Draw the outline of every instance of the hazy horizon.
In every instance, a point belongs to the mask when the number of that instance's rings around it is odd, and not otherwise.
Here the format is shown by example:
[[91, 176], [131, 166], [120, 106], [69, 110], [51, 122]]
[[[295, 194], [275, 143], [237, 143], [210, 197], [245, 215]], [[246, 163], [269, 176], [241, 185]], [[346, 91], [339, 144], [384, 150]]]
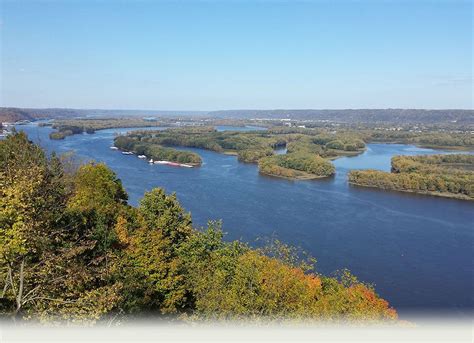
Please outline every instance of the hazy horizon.
[[109, 108], [105, 107], [101, 108], [95, 107], [74, 107], [70, 106], [60, 107], [49, 106], [39, 107], [4, 106], [3, 104], [0, 108], [34, 109], [41, 110], [56, 109], [94, 111], [94, 110], [101, 111], [145, 111], [168, 112], [203, 112], [207, 113], [211, 112], [230, 111], [309, 111], [336, 111], [355, 110], [359, 111], [366, 110], [414, 110], [437, 111], [447, 111], [451, 110], [460, 111], [474, 111], [474, 108], [423, 108], [401, 107], [387, 107], [383, 108], [379, 107], [351, 108], [230, 108], [202, 109], [165, 109], [157, 108], [159, 109], [136, 108]]
[[472, 3], [468, 1], [442, 2], [307, 1], [229, 2], [186, 1], [176, 2], [133, 2], [3, 1], [1, 5], [1, 61], [0, 106], [27, 108], [62, 108], [146, 110], [210, 111], [232, 109], [377, 109], [388, 108], [451, 109], [472, 109]]

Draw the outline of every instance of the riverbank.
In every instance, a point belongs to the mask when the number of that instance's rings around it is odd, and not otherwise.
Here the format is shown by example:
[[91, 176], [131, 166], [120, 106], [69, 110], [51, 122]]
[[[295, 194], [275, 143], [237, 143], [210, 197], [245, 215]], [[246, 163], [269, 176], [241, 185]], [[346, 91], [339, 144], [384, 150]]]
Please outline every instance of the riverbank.
[[130, 152], [134, 154], [145, 156], [147, 160], [160, 161], [166, 161], [180, 164], [184, 164], [194, 166], [200, 166], [202, 162], [201, 157], [196, 153], [174, 149], [169, 147], [164, 147], [160, 145], [148, 142], [143, 142], [131, 139], [127, 136], [119, 136], [114, 139], [114, 147], [115, 147], [124, 152]]
[[359, 149], [355, 151], [351, 151], [337, 150], [333, 151], [338, 154], [336, 155], [338, 156], [332, 156], [325, 158], [331, 161], [344, 157], [354, 157], [363, 154], [367, 149], [365, 146], [363, 149]]
[[444, 145], [427, 144], [412, 142], [408, 142], [405, 140], [390, 141], [382, 140], [369, 140], [368, 139], [367, 144], [398, 144], [402, 145], [411, 144], [416, 147], [418, 148], [425, 149], [442, 150], [457, 151], [474, 151], [474, 146], [470, 145], [463, 146], [457, 145], [456, 146]]
[[470, 197], [466, 195], [458, 194], [454, 194], [447, 192], [420, 191], [407, 190], [399, 189], [390, 189], [382, 188], [377, 186], [364, 184], [355, 182], [348, 181], [348, 184], [352, 186], [362, 187], [366, 188], [377, 189], [381, 191], [398, 192], [415, 194], [433, 196], [461, 200], [474, 201], [474, 198]]
[[387, 172], [375, 170], [351, 170], [348, 174], [348, 179], [349, 183], [361, 186], [365, 186], [387, 190], [391, 190], [423, 194], [467, 200], [474, 200], [474, 155], [466, 154], [439, 154], [441, 155], [419, 156], [408, 156], [404, 155], [391, 157], [391, 171]]
[[[259, 173], [262, 175], [276, 178], [280, 178], [288, 180], [295, 180], [293, 181], [301, 180], [299, 181], [308, 180], [312, 180], [323, 179], [332, 177], [332, 175], [326, 176], [320, 176], [313, 174], [305, 172], [300, 171], [296, 171], [297, 175], [291, 176], [287, 176], [279, 174], [267, 173], [259, 169]], [[294, 171], [295, 170], [289, 169], [286, 170], [290, 171]]]

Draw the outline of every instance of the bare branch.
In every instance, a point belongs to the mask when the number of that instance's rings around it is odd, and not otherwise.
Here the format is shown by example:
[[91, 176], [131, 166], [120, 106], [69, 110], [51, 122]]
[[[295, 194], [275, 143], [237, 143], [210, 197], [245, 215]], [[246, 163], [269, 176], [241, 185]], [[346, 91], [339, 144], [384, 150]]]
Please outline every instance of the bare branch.
[[25, 258], [23, 258], [20, 267], [20, 272], [19, 279], [20, 277], [19, 283], [20, 281], [19, 288], [19, 289], [17, 297], [17, 311], [19, 311], [22, 305], [22, 300], [24, 281], [24, 272]]

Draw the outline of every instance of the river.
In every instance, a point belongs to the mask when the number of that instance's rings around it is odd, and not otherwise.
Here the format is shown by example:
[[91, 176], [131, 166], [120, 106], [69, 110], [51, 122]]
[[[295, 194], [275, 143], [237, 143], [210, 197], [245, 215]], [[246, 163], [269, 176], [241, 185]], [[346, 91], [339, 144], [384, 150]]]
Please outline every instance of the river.
[[[59, 141], [49, 140], [48, 135], [52, 128], [30, 124], [16, 127], [27, 132], [30, 138], [48, 150], [60, 153], [72, 151], [81, 159], [105, 162], [119, 175], [127, 191], [132, 205], [136, 205], [144, 192], [155, 187], [163, 187], [168, 193], [175, 192], [186, 210], [190, 211], [196, 226], [203, 226], [211, 219], [222, 219], [224, 231], [228, 232], [226, 239], [241, 239], [253, 245], [259, 245], [258, 238], [274, 237], [301, 248], [317, 258], [317, 271], [328, 274], [338, 269], [349, 268], [360, 280], [374, 284], [377, 292], [406, 317], [415, 311], [448, 312], [450, 316], [470, 316], [473, 308], [473, 244], [474, 202], [348, 186], [346, 175], [349, 169], [368, 168], [390, 171], [390, 157], [400, 154], [414, 155], [440, 153], [433, 150], [398, 144], [368, 144], [366, 152], [360, 156], [341, 158], [335, 161], [336, 176], [327, 180], [296, 181], [260, 176], [256, 165], [239, 163], [236, 157], [198, 149], [185, 149], [198, 152], [204, 161], [200, 168], [179, 168], [149, 164], [133, 156], [127, 156], [110, 149], [115, 134], [131, 129], [102, 130], [90, 135], [75, 135]], [[220, 130], [233, 129], [219, 126]]]

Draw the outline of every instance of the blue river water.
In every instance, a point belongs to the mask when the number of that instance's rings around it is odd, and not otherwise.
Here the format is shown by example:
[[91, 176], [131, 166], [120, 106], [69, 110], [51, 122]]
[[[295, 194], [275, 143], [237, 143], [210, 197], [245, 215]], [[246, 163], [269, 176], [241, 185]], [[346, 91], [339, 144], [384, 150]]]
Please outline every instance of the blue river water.
[[[75, 135], [59, 141], [49, 140], [50, 128], [31, 124], [16, 127], [28, 133], [30, 139], [43, 146], [46, 150], [61, 153], [72, 151], [80, 159], [104, 162], [116, 172], [126, 188], [132, 205], [136, 205], [144, 192], [156, 187], [164, 188], [168, 193], [175, 192], [184, 208], [192, 214], [194, 224], [198, 227], [203, 226], [211, 219], [222, 219], [227, 239], [241, 239], [253, 245], [259, 245], [259, 238], [276, 237], [284, 242], [300, 247], [318, 259], [316, 271], [328, 274], [342, 268], [349, 268], [360, 280], [374, 284], [376, 291], [403, 315], [413, 311], [446, 312], [453, 316], [470, 316], [473, 309], [473, 284], [474, 202], [348, 186], [346, 175], [349, 170], [369, 168], [390, 171], [390, 157], [400, 154], [414, 155], [440, 153], [433, 150], [398, 144], [369, 144], [366, 152], [362, 155], [335, 160], [336, 176], [327, 180], [293, 181], [259, 175], [256, 165], [239, 163], [236, 157], [198, 149], [185, 149], [198, 152], [204, 158], [201, 168], [179, 168], [160, 165], [151, 165], [140, 159], [110, 149], [115, 135], [132, 129], [101, 130], [91, 135]], [[217, 127], [222, 130], [235, 128]]]

